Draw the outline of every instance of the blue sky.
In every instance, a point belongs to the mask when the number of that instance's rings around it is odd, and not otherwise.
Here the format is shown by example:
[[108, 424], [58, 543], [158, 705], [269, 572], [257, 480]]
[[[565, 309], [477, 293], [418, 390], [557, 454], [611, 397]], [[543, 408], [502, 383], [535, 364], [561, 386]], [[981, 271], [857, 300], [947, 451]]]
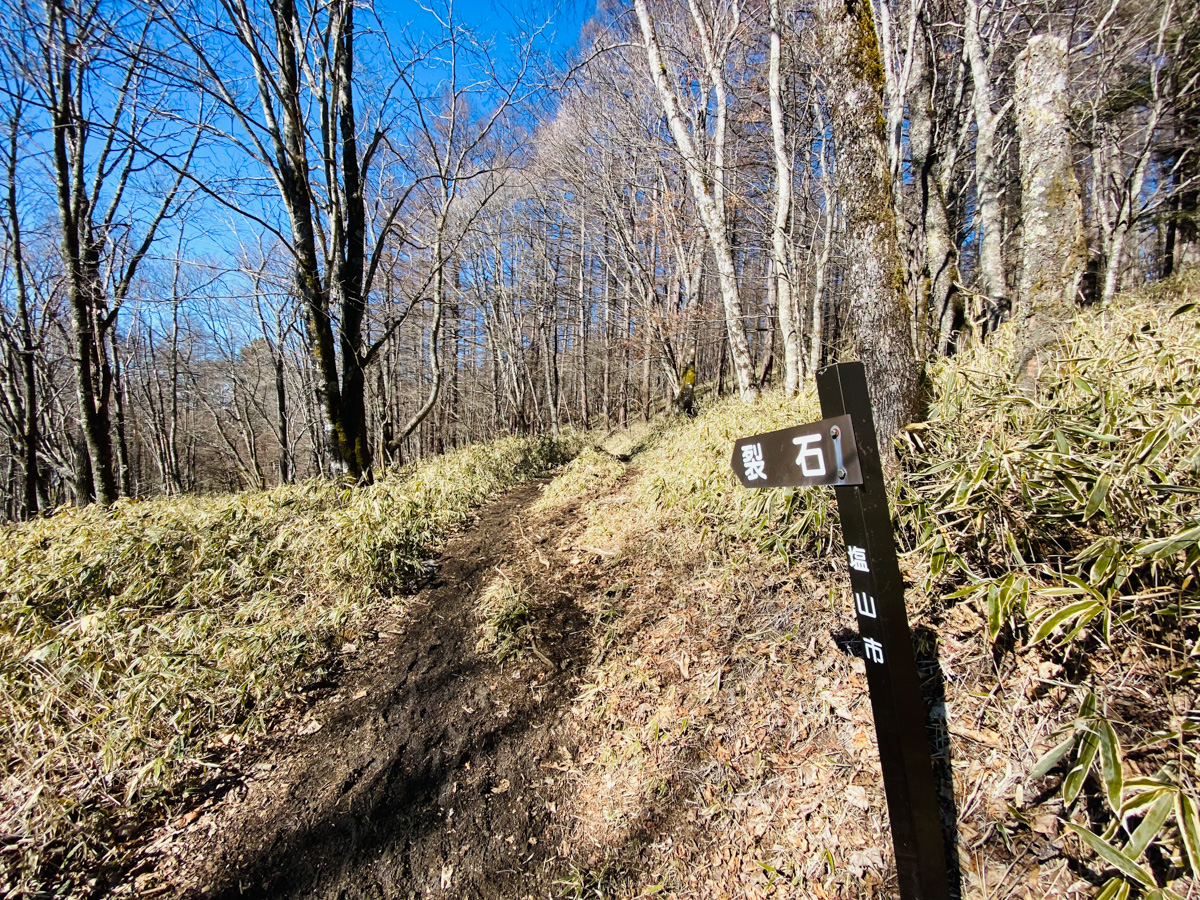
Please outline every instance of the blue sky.
[[595, 0], [559, 0], [552, 2], [533, 0], [458, 0], [455, 4], [456, 15], [483, 34], [488, 29], [494, 29], [498, 44], [512, 39], [526, 23], [549, 21], [553, 40], [549, 43], [552, 54], [560, 55], [568, 51], [574, 46], [583, 24], [595, 12]]
[[[537, 50], [553, 59], [562, 59], [575, 47], [583, 24], [595, 13], [595, 0], [453, 0], [454, 20], [472, 31], [481, 42], [490, 42], [494, 61], [503, 69], [517, 60], [516, 45], [531, 28], [543, 28]], [[196, 197], [181, 222], [186, 234], [184, 251], [229, 263], [239, 243], [255, 245], [262, 227], [204, 197]], [[404, 34], [417, 41], [435, 42], [442, 30], [430, 9], [444, 17], [447, 0], [378, 0], [375, 9], [393, 43]], [[282, 207], [271, 183], [260, 173], [261, 202], [246, 204], [287, 233]], [[225, 171], [255, 168], [219, 149], [207, 163]], [[432, 65], [427, 75], [431, 93], [436, 92], [435, 83], [444, 74]], [[161, 252], [175, 239], [164, 233], [156, 249]], [[371, 64], [360, 57], [359, 73], [366, 74]]]

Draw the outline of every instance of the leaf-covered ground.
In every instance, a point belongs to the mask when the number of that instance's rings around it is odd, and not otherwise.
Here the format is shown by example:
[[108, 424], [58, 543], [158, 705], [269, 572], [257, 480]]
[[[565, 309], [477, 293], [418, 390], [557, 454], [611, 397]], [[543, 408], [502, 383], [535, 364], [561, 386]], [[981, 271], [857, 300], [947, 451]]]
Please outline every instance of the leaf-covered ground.
[[[696, 420], [664, 422], [582, 452], [552, 479], [489, 506], [431, 562], [422, 592], [363, 615], [332, 649], [338, 661], [280, 691], [267, 737], [235, 736], [202, 792], [166, 797], [157, 829], [133, 834], [121, 852], [140, 861], [111, 887], [115, 893], [215, 896], [476, 897], [894, 897], [895, 876], [874, 735], [832, 495], [816, 490], [744, 491], [728, 471], [733, 438], [821, 417], [811, 395], [792, 401], [710, 402]], [[935, 371], [928, 416], [901, 439], [893, 506], [958, 891], [968, 898], [1199, 896], [1196, 797], [1200, 502], [1200, 315], [1192, 304], [1197, 281], [1186, 278], [1081, 318], [1030, 394], [1013, 393], [1005, 332]]]

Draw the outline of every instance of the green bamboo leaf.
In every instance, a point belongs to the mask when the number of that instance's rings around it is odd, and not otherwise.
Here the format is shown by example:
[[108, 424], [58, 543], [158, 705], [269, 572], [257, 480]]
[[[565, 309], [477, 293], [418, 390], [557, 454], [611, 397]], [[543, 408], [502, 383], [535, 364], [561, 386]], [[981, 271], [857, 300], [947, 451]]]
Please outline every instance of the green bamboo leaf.
[[1134, 777], [1126, 780], [1125, 791], [1139, 791], [1123, 803], [1123, 814], [1128, 810], [1133, 809], [1135, 804], [1140, 804], [1145, 808], [1161, 791], [1172, 789], [1172, 785], [1156, 777]]
[[1073, 429], [1076, 433], [1084, 435], [1102, 443], [1118, 443], [1120, 440], [1119, 436], [1108, 433], [1102, 433], [1086, 428], [1081, 427]]
[[1095, 599], [1087, 599], [1070, 604], [1048, 615], [1041, 620], [1030, 640], [1030, 644], [1035, 644], [1043, 640], [1053, 632], [1055, 628], [1067, 621], [1083, 616], [1087, 622], [1100, 610], [1100, 605]]
[[1126, 900], [1130, 890], [1130, 884], [1122, 878], [1115, 876], [1107, 881], [1101, 891], [1096, 895], [1095, 900]]
[[968, 505], [973, 486], [968, 478], [962, 478], [959, 483], [955, 491], [953, 506], [955, 508], [962, 508]]
[[1098, 600], [1104, 600], [1103, 596], [1096, 588], [1085, 581], [1075, 576], [1064, 573], [1061, 577], [1066, 582], [1085, 592]]
[[1170, 440], [1170, 434], [1166, 429], [1156, 428], [1146, 433], [1134, 454], [1135, 461], [1142, 465], [1149, 465], [1159, 456]]
[[1000, 590], [997, 584], [993, 583], [988, 585], [987, 594], [987, 616], [989, 639], [995, 640], [1003, 624], [1003, 619], [1000, 598]]
[[1100, 745], [1101, 767], [1102, 778], [1110, 807], [1115, 811], [1120, 810], [1123, 785], [1123, 777], [1120, 745], [1114, 729], [1108, 719], [1102, 719], [1097, 722]]
[[991, 481], [988, 477], [991, 467], [990, 453], [993, 452], [990, 448], [985, 448], [984, 458], [974, 473], [971, 480], [971, 490], [974, 494], [974, 489], [986, 481]]
[[1064, 780], [1062, 791], [1064, 803], [1070, 804], [1077, 798], [1098, 752], [1099, 739], [1095, 731], [1087, 730], [1080, 741], [1077, 760], [1075, 765]]
[[1079, 720], [1086, 720], [1095, 716], [1097, 703], [1094, 692], [1088, 691], [1080, 705], [1078, 716]]
[[1051, 586], [1047, 587], [1038, 587], [1035, 592], [1040, 597], [1052, 598], [1071, 596], [1076, 596], [1081, 592], [1079, 588], [1075, 587], [1059, 586]]
[[1188, 860], [1193, 876], [1200, 875], [1200, 819], [1197, 815], [1197, 808], [1195, 802], [1182, 791], [1177, 791], [1176, 796], [1176, 820], [1182, 837]]
[[1197, 302], [1188, 302], [1183, 304], [1173, 311], [1169, 317], [1169, 319], [1174, 319], [1191, 311], [1197, 307]]
[[1098, 478], [1095, 485], [1089, 495], [1084, 512], [1084, 521], [1090, 520], [1103, 506], [1112, 482], [1112, 476], [1106, 473]]
[[1099, 551], [1089, 573], [1089, 581], [1094, 584], [1102, 584], [1117, 567], [1119, 545], [1115, 540], [1105, 539], [1092, 546], [1099, 546]]
[[1074, 478], [1067, 476], [1062, 479], [1062, 483], [1068, 492], [1077, 503], [1081, 505], [1086, 504], [1086, 498], [1082, 490]]
[[1179, 894], [1168, 888], [1156, 888], [1144, 894], [1144, 900], [1185, 900]]
[[1195, 495], [1200, 493], [1200, 487], [1190, 485], [1156, 484], [1152, 489], [1157, 492], [1172, 493]]
[[1128, 856], [1133, 859], [1140, 857], [1150, 843], [1157, 837], [1170, 814], [1173, 806], [1172, 792], [1164, 792], [1153, 804], [1131, 836], [1123, 849]]
[[1077, 733], [1073, 733], [1064, 740], [1054, 747], [1040, 758], [1029, 776], [1031, 779], [1045, 776], [1075, 745], [1078, 738]]
[[931, 572], [935, 577], [940, 575], [944, 569], [947, 552], [945, 538], [939, 534], [934, 541], [930, 564]]
[[1095, 608], [1082, 615], [1078, 616], [1072, 624], [1063, 632], [1061, 643], [1065, 646], [1075, 640], [1085, 627], [1087, 627], [1100, 611], [1101, 607], [1098, 604]]
[[1073, 822], [1067, 822], [1067, 827], [1073, 832], [1095, 853], [1122, 873], [1148, 888], [1154, 888], [1155, 884], [1151, 875], [1121, 851], [1101, 839], [1086, 828]]
[[1138, 554], [1161, 559], [1173, 555], [1180, 550], [1193, 544], [1200, 542], [1200, 524], [1185, 529], [1170, 537], [1147, 542], [1139, 545], [1134, 549]]

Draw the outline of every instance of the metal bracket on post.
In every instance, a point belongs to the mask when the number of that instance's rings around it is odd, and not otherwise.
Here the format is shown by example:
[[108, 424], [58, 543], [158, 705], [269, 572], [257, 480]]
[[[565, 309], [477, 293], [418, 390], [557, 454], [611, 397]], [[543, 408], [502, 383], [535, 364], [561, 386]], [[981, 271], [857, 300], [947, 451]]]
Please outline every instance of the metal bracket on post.
[[844, 463], [841, 433], [839, 426], [835, 425], [830, 428], [829, 432], [833, 444], [835, 459], [836, 472], [838, 483], [843, 484], [846, 482], [847, 473]]

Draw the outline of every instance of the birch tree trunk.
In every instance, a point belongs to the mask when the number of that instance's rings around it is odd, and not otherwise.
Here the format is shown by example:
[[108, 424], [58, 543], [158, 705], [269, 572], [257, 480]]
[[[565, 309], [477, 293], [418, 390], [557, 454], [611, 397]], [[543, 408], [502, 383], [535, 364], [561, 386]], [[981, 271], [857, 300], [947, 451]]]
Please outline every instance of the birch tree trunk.
[[1016, 323], [1018, 331], [1016, 365], [1017, 383], [1027, 390], [1037, 373], [1041, 353], [1057, 341], [1074, 316], [1076, 295], [1086, 264], [1087, 247], [1083, 229], [1080, 190], [1072, 165], [1071, 143], [1068, 127], [1068, 40], [1058, 35], [1032, 36], [1016, 64], [1016, 96], [1022, 188], [1023, 258]]
[[[723, 171], [716, 167], [709, 177], [682, 115], [675, 89], [669, 80], [657, 37], [645, 0], [635, 0], [634, 5], [645, 44], [651, 79], [662, 104], [673, 139], [683, 161], [700, 216], [715, 256], [733, 362], [741, 396], [746, 401], [757, 397], [758, 391], [743, 322], [740, 296], [732, 250], [727, 230], [724, 209], [718, 204], [716, 194], [723, 191]], [[718, 94], [718, 131], [723, 129], [725, 111], [723, 85]]]
[[795, 314], [792, 271], [787, 232], [792, 206], [792, 168], [786, 140], [785, 116], [782, 101], [780, 0], [770, 0], [769, 99], [776, 179], [776, 199], [772, 233], [771, 260], [784, 354], [784, 385], [787, 396], [795, 396], [799, 388], [801, 373], [801, 339], [798, 326], [799, 317]]

